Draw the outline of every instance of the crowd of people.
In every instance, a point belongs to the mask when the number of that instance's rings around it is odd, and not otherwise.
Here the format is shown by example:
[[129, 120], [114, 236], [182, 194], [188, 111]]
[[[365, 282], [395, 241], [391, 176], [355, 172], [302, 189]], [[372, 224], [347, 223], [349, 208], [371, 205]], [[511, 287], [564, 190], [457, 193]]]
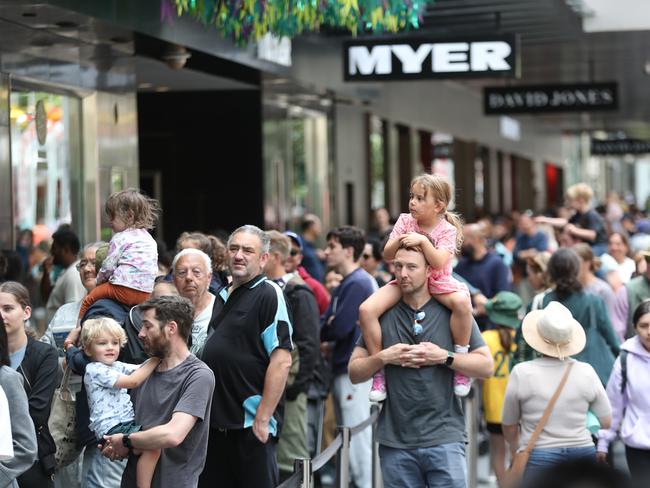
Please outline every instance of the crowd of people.
[[[178, 237], [173, 255], [150, 235], [160, 210], [157, 202], [132, 189], [110, 195], [104, 210], [113, 232], [110, 242], [81, 243], [72, 228], [64, 225], [50, 236], [20, 232], [16, 249], [0, 255], [0, 487], [274, 487], [293, 473], [293, 459], [313, 457], [327, 441], [331, 425], [357, 425], [369, 416], [371, 402], [383, 403], [376, 430], [384, 487], [467, 487], [463, 398], [473, 389], [481, 392], [483, 422], [489, 437], [491, 467], [501, 488], [510, 488], [509, 462], [523, 452], [529, 456], [522, 480], [533, 484], [566, 460], [612, 466], [611, 446], [621, 439], [632, 480], [650, 481], [650, 423], [647, 411], [650, 364], [650, 219], [642, 212], [612, 196], [603, 207], [593, 207], [593, 190], [583, 182], [567, 189], [567, 205], [550, 216], [523, 212], [465, 223], [451, 209], [454, 188], [442, 177], [425, 174], [411, 181], [409, 207], [393, 224], [385, 208], [375, 211], [375, 223], [368, 232], [350, 225], [324, 230], [318, 216], [305, 213], [296, 232], [243, 225], [225, 237], [187, 231]], [[371, 429], [353, 435], [350, 444], [350, 484], [359, 488], [372, 487]], [[74, 416], [58, 407], [63, 385], [74, 391]], [[62, 437], [58, 427], [68, 419], [69, 429]]]

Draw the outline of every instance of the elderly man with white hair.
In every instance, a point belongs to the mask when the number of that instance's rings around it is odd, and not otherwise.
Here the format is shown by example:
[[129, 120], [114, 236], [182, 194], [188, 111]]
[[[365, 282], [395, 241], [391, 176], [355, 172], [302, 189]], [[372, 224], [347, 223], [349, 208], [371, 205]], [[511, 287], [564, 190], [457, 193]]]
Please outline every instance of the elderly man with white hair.
[[194, 320], [192, 326], [190, 352], [198, 356], [201, 352], [207, 337], [208, 326], [214, 313], [218, 311], [220, 307], [215, 308], [215, 296], [208, 291], [212, 275], [212, 265], [210, 257], [199, 249], [188, 248], [180, 251], [175, 257], [172, 264], [173, 281], [180, 295], [191, 301], [195, 311]]

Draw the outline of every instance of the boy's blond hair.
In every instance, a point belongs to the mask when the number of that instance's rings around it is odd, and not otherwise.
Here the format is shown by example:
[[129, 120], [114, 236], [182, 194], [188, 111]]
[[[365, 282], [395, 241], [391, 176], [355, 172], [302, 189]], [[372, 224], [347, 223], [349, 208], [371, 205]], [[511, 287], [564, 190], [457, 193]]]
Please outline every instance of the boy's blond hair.
[[83, 325], [81, 333], [81, 342], [82, 346], [86, 351], [93, 344], [102, 333], [105, 333], [112, 337], [118, 339], [120, 343], [120, 347], [124, 346], [127, 340], [125, 332], [121, 325], [112, 318], [104, 317], [86, 320]]
[[593, 197], [594, 194], [592, 188], [588, 184], [584, 183], [578, 183], [571, 186], [567, 189], [567, 196], [572, 199], [576, 200], [580, 200], [586, 203], [589, 203]]

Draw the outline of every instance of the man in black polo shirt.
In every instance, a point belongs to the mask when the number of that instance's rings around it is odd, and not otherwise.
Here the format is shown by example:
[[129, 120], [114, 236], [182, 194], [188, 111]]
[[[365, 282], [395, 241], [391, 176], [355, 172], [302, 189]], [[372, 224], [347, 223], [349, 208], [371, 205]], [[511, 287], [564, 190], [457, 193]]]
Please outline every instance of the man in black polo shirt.
[[226, 297], [222, 310], [211, 320], [209, 335], [201, 358], [215, 373], [216, 386], [213, 399], [210, 422], [210, 431], [206, 465], [199, 481], [199, 487], [243, 487], [269, 488], [277, 486], [279, 477], [276, 456], [276, 448], [279, 423], [282, 419], [277, 409], [283, 394], [291, 363], [291, 339], [292, 329], [282, 291], [276, 284], [268, 280], [262, 271], [269, 257], [269, 238], [262, 230], [248, 224], [234, 231], [227, 242], [227, 258], [233, 281], [230, 287], [219, 294], [221, 298]]

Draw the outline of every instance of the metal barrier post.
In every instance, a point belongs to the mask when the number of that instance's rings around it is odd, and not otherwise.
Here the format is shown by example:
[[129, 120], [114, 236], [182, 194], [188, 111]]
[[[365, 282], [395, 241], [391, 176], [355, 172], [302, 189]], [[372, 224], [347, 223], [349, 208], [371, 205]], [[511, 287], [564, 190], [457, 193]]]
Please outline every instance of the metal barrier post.
[[350, 427], [339, 427], [342, 438], [342, 444], [338, 455], [337, 466], [337, 486], [340, 488], [349, 488], [349, 476], [350, 436]]
[[318, 455], [322, 450], [322, 444], [324, 423], [324, 419], [325, 399], [319, 398], [317, 402], [317, 428], [316, 441], [315, 452], [314, 456]]
[[466, 397], [464, 406], [466, 430], [468, 435], [468, 443], [466, 449], [466, 456], [468, 479], [468, 487], [473, 488], [477, 487], [478, 479], [478, 433], [479, 405], [478, 392], [476, 388], [472, 388], [469, 395]]
[[294, 460], [294, 473], [301, 472], [302, 476], [301, 481], [301, 488], [313, 488], [312, 469], [312, 463], [310, 458], [300, 458]]
[[[379, 445], [377, 441], [377, 423], [376, 421], [371, 425], [372, 431], [372, 488], [383, 488], [383, 482], [381, 474], [379, 454]], [[379, 410], [379, 406], [376, 404], [371, 405], [371, 415], [372, 415]]]

